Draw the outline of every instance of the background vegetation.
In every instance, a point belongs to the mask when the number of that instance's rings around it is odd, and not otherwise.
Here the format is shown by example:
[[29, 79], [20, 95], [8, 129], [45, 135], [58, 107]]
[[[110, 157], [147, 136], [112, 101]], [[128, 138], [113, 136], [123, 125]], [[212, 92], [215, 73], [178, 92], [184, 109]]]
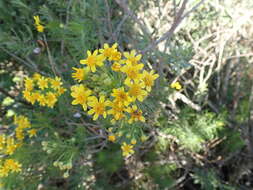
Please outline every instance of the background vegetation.
[[[253, 55], [253, 2], [249, 0], [141, 0], [39, 0], [35, 1], [25, 0], [0, 0], [0, 6], [0, 117], [1, 133], [13, 133], [13, 115], [20, 114], [27, 116], [38, 131], [36, 138], [25, 139], [24, 144], [13, 156], [22, 163], [22, 172], [11, 174], [7, 177], [1, 178], [2, 189], [28, 190], [43, 189], [51, 190], [64, 189], [153, 189], [249, 190], [253, 188], [253, 160], [253, 85], [252, 81], [253, 73], [252, 59]], [[24, 78], [37, 72], [50, 77], [58, 76], [62, 78], [64, 87], [68, 88], [75, 83], [71, 76], [73, 67], [78, 66], [79, 60], [84, 58], [86, 51], [101, 48], [104, 43], [112, 44], [117, 42], [121, 51], [128, 51], [135, 49], [142, 54], [142, 61], [146, 68], [152, 68], [160, 75], [149, 97], [142, 106], [146, 120], [142, 139], [135, 148], [135, 153], [129, 157], [123, 157], [118, 143], [109, 142], [107, 138], [110, 124], [92, 121], [90, 117], [79, 108], [71, 105], [72, 101], [69, 90], [60, 98], [54, 109], [42, 107], [26, 102], [22, 95]], [[36, 32], [33, 17], [38, 14], [46, 30], [42, 33]], [[177, 90], [170, 87], [171, 83], [177, 81], [182, 85], [182, 89]], [[53, 162], [61, 161], [63, 165], [73, 165], [68, 169], [63, 169]]]

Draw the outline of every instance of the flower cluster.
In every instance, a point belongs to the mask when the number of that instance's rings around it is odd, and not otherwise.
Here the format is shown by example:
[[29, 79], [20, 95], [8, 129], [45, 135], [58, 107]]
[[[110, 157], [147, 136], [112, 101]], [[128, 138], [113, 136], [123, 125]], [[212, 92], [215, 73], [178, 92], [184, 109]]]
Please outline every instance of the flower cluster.
[[62, 85], [61, 78], [57, 77], [53, 78], [47, 77], [45, 77], [37, 73], [35, 73], [32, 78], [27, 77], [24, 82], [25, 90], [23, 91], [23, 95], [26, 100], [32, 104], [33, 104], [37, 101], [38, 102], [40, 106], [46, 106], [52, 108], [53, 108], [56, 102], [57, 102], [57, 98], [66, 91], [66, 89], [62, 87]]
[[19, 116], [15, 116], [14, 119], [14, 124], [16, 125], [15, 132], [14, 136], [3, 134], [0, 135], [0, 150], [1, 156], [6, 158], [1, 160], [0, 173], [0, 177], [5, 177], [9, 175], [9, 173], [16, 172], [20, 172], [21, 170], [21, 164], [13, 159], [9, 159], [9, 156], [13, 155], [17, 148], [21, 147], [23, 143], [23, 141], [25, 137], [25, 133], [26, 133], [31, 137], [36, 135], [37, 130], [33, 129], [31, 129], [31, 124], [27, 117], [21, 115]]
[[[127, 121], [128, 125], [137, 122], [144, 122], [143, 112], [138, 105], [146, 98], [151, 90], [155, 80], [159, 75], [155, 74], [153, 70], [149, 71], [144, 69], [144, 64], [140, 63], [142, 55], [138, 54], [134, 51], [121, 53], [117, 48], [117, 44], [112, 45], [111, 47], [105, 43], [102, 49], [98, 49], [92, 52], [87, 50], [87, 57], [79, 62], [85, 67], [77, 68], [73, 68], [74, 72], [72, 75], [73, 79], [80, 83], [71, 87], [71, 95], [74, 99], [71, 105], [81, 105], [84, 111], [93, 116], [93, 120], [97, 120], [98, 118], [110, 116], [110, 120], [114, 124]], [[122, 144], [123, 156], [126, 156], [133, 153], [132, 145]], [[117, 139], [113, 135], [109, 135], [108, 139], [113, 142]]]
[[41, 23], [39, 16], [35, 16], [33, 17], [34, 19], [36, 28], [38, 32], [44, 32], [44, 27]]

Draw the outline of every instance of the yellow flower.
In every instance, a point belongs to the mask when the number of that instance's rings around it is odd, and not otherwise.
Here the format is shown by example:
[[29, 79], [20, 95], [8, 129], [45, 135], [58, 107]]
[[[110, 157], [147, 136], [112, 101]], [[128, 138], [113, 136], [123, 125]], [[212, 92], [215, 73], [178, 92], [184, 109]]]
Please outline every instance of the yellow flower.
[[121, 53], [117, 51], [114, 51], [109, 59], [110, 61], [110, 59], [114, 61], [120, 61], [121, 59]]
[[19, 116], [15, 115], [14, 118], [14, 124], [15, 124], [20, 128], [24, 129], [25, 128], [30, 128], [31, 126], [31, 124], [28, 118], [22, 115]]
[[76, 85], [71, 87], [71, 95], [74, 99], [75, 98], [72, 102], [72, 106], [73, 105], [81, 104], [84, 110], [87, 110], [87, 105], [88, 97], [91, 95], [92, 91], [87, 88], [83, 85]]
[[21, 93], [23, 93], [23, 97], [29, 102], [31, 102], [31, 92], [26, 90], [25, 90]]
[[5, 146], [6, 141], [6, 137], [5, 134], [1, 134], [0, 137], [0, 150], [3, 150]]
[[145, 70], [144, 69], [142, 76], [142, 80], [144, 83], [145, 87], [149, 93], [151, 90], [151, 88], [154, 84], [154, 80], [158, 78], [159, 76], [158, 74], [154, 74], [154, 70], [150, 70], [152, 71], [150, 73]]
[[110, 95], [116, 98], [114, 99], [121, 104], [127, 106], [129, 105], [132, 100], [127, 92], [124, 91], [124, 87], [122, 87], [120, 88], [111, 90], [114, 92]]
[[31, 78], [27, 77], [25, 80], [25, 88], [28, 92], [29, 91], [33, 90], [33, 80]]
[[15, 151], [17, 147], [17, 146], [14, 141], [14, 138], [12, 137], [7, 137], [6, 144], [6, 148], [5, 153], [9, 155], [12, 155]]
[[88, 113], [90, 115], [94, 114], [93, 119], [93, 120], [97, 120], [100, 115], [104, 115], [103, 116], [105, 119], [107, 115], [106, 110], [106, 105], [107, 107], [110, 103], [107, 99], [105, 102], [105, 96], [101, 96], [99, 99], [99, 101], [96, 97], [92, 96], [94, 97], [91, 97], [88, 103], [89, 106], [93, 108], [89, 110]]
[[35, 25], [40, 25], [40, 20], [39, 16], [34, 16], [33, 19], [34, 17]]
[[123, 152], [123, 156], [127, 156], [133, 154], [134, 153], [133, 146], [131, 145], [129, 145], [124, 142], [121, 147], [121, 148]]
[[39, 99], [40, 95], [38, 92], [33, 92], [32, 94], [31, 92], [30, 101], [33, 105], [36, 101], [37, 100]]
[[10, 171], [15, 172], [20, 172], [21, 170], [21, 164], [20, 164], [16, 161], [12, 159], [7, 159], [6, 161], [5, 159], [4, 167], [9, 169]]
[[144, 90], [145, 86], [143, 82], [139, 82], [137, 83], [132, 83], [128, 84], [129, 88], [129, 94], [133, 100], [134, 102], [137, 98], [141, 103], [147, 95], [147, 92]]
[[123, 113], [125, 109], [123, 104], [119, 104], [119, 102], [117, 101], [112, 101], [114, 102], [110, 102], [109, 106], [113, 109], [108, 110], [108, 114], [114, 115], [112, 116], [115, 118], [110, 121], [113, 123], [114, 123], [119, 120], [123, 118], [124, 117], [124, 113]]
[[137, 64], [140, 60], [142, 56], [141, 54], [137, 55], [136, 56], [136, 52], [137, 51], [133, 50], [129, 53], [130, 52], [124, 52], [124, 56], [128, 59], [126, 59], [126, 63], [132, 64], [133, 65], [137, 65]]
[[115, 61], [111, 67], [112, 70], [118, 72], [119, 72], [121, 68], [121, 64], [117, 62], [116, 63]]
[[46, 106], [47, 102], [47, 101], [44, 95], [42, 94], [40, 94], [38, 101], [41, 107], [42, 106]]
[[36, 129], [32, 129], [28, 131], [29, 137], [32, 138], [30, 137], [36, 136], [37, 130]]
[[104, 59], [105, 61], [105, 57], [102, 55], [98, 55], [98, 50], [95, 50], [93, 53], [93, 54], [89, 51], [87, 51], [87, 55], [88, 55], [87, 59], [81, 60], [80, 61], [81, 64], [86, 64], [91, 71], [94, 72], [96, 71], [96, 66], [102, 66], [103, 64]]
[[125, 110], [130, 114], [131, 117], [128, 121], [129, 124], [133, 123], [133, 121], [140, 121], [144, 122], [145, 120], [146, 119], [142, 116], [142, 112], [139, 108], [139, 111], [136, 105], [131, 106], [133, 107], [129, 107]]
[[182, 89], [182, 87], [180, 83], [178, 82], [174, 82], [172, 83], [171, 83], [170, 87], [172, 88], [176, 88], [174, 89], [178, 90]]
[[75, 73], [72, 73], [72, 77], [73, 79], [79, 81], [77, 82], [82, 82], [80, 81], [85, 80], [85, 78], [87, 75], [89, 71], [90, 70], [86, 67], [87, 68], [78, 68], [72, 67], [73, 70], [75, 70]]
[[38, 32], [43, 32], [44, 31], [44, 27], [45, 26], [41, 25], [39, 16], [35, 16], [33, 17], [35, 22], [36, 28]]
[[48, 79], [44, 77], [41, 77], [38, 81], [38, 86], [41, 90], [45, 90], [43, 89], [48, 88]]
[[33, 80], [38, 81], [41, 77], [42, 76], [38, 73], [34, 73], [33, 76]]
[[61, 87], [57, 90], [57, 95], [59, 95], [63, 94], [66, 90], [65, 88]]
[[60, 88], [62, 84], [61, 79], [62, 78], [56, 77], [54, 78], [56, 79], [50, 79], [51, 87], [56, 90]]
[[135, 145], [137, 143], [136, 139], [132, 139], [131, 142], [131, 144]]
[[17, 139], [20, 141], [21, 141], [25, 138], [24, 137], [23, 129], [18, 127], [15, 129], [15, 134]]
[[109, 141], [114, 142], [116, 141], [116, 139], [115, 135], [109, 135], [108, 138]]
[[7, 167], [2, 166], [0, 169], [0, 177], [7, 177], [9, 173], [9, 168]]
[[[117, 57], [118, 59], [117, 49], [116, 49], [118, 45], [117, 43], [113, 44], [112, 47], [108, 47], [110, 46], [106, 43], [104, 44], [104, 48], [99, 50], [100, 53], [102, 53], [102, 55], [110, 60], [118, 60]], [[121, 58], [121, 55], [120, 56]]]
[[36, 28], [38, 32], [44, 32], [44, 26], [42, 25], [37, 25]]
[[45, 99], [46, 97], [46, 103], [48, 107], [53, 108], [56, 102], [57, 102], [57, 98], [55, 94], [51, 92], [47, 92], [49, 93], [46, 93]]
[[126, 81], [125, 79], [125, 84], [130, 84], [132, 80], [136, 82], [139, 82], [137, 81], [141, 80], [142, 75], [141, 75], [140, 71], [143, 67], [145, 65], [141, 64], [133, 65], [130, 63], [128, 63], [121, 68], [121, 72], [125, 73], [127, 76]]

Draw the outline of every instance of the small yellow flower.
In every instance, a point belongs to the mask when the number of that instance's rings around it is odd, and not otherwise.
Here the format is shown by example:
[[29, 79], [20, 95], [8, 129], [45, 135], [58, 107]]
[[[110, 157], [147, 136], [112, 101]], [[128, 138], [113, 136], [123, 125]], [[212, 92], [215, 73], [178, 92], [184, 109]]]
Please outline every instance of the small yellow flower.
[[93, 92], [87, 88], [83, 85], [76, 85], [71, 87], [71, 95], [74, 99], [75, 98], [72, 102], [72, 105], [76, 105], [78, 104], [82, 105], [83, 108], [86, 112], [87, 108], [87, 104], [88, 98], [91, 94]]
[[67, 90], [65, 88], [61, 87], [57, 90], [57, 95], [61, 95]]
[[30, 138], [34, 136], [36, 136], [37, 132], [37, 130], [36, 129], [32, 129], [28, 131], [28, 132]]
[[133, 100], [134, 102], [137, 98], [141, 103], [144, 100], [148, 93], [144, 90], [145, 86], [143, 82], [137, 82], [139, 83], [135, 82], [137, 83], [132, 83], [128, 84], [129, 88], [129, 94]]
[[136, 139], [132, 139], [131, 142], [131, 144], [135, 145], [137, 143]]
[[35, 22], [36, 28], [38, 32], [43, 32], [44, 31], [44, 27], [45, 26], [41, 25], [39, 16], [35, 16], [33, 17]]
[[61, 79], [62, 78], [56, 77], [54, 79], [50, 79], [51, 87], [56, 90], [60, 88], [62, 84]]
[[128, 59], [126, 59], [126, 63], [132, 64], [133, 66], [136, 65], [137, 65], [137, 64], [140, 60], [142, 56], [141, 54], [137, 55], [136, 56], [136, 52], [137, 51], [133, 50], [129, 53], [130, 52], [124, 52], [124, 56]]
[[17, 143], [16, 145], [13, 137], [7, 137], [6, 144], [6, 148], [5, 153], [9, 155], [12, 155], [15, 151], [17, 148]]
[[125, 84], [130, 84], [131, 82], [131, 80], [137, 82], [140, 80], [141, 80], [142, 74], [141, 76], [140, 70], [145, 66], [142, 64], [133, 65], [130, 63], [128, 63], [121, 68], [121, 72], [125, 73], [127, 76], [126, 81], [125, 79]]
[[110, 121], [113, 123], [114, 123], [119, 120], [123, 118], [124, 117], [124, 113], [123, 113], [125, 109], [124, 105], [123, 104], [119, 104], [119, 102], [115, 101], [111, 102], [110, 102], [109, 106], [113, 109], [109, 110], [108, 109], [108, 114], [114, 115], [113, 116], [114, 118]]
[[9, 169], [10, 171], [15, 172], [20, 172], [21, 170], [21, 164], [20, 164], [16, 161], [12, 159], [7, 159], [6, 161], [5, 159], [4, 167]]
[[43, 89], [48, 88], [48, 79], [44, 77], [41, 77], [38, 81], [38, 86], [41, 90], [45, 90]]
[[40, 20], [39, 16], [34, 16], [33, 19], [34, 17], [35, 25], [40, 25]]
[[42, 106], [46, 106], [47, 102], [47, 101], [44, 95], [42, 94], [40, 94], [38, 101], [41, 107]]
[[83, 81], [87, 75], [89, 71], [90, 70], [86, 67], [87, 68], [78, 68], [72, 67], [73, 70], [75, 70], [75, 73], [72, 73], [72, 77], [73, 79], [78, 81], [79, 82]]
[[[116, 49], [118, 45], [117, 43], [113, 44], [112, 47], [108, 47], [110, 46], [106, 43], [104, 44], [104, 48], [99, 50], [100, 53], [102, 53], [102, 55], [110, 60], [110, 61], [114, 59], [114, 60], [118, 60], [118, 58], [116, 58], [120, 55], [117, 54], [117, 49]], [[121, 55], [120, 56], [121, 58]]]
[[121, 148], [123, 152], [123, 156], [128, 156], [134, 153], [133, 146], [131, 145], [129, 145], [124, 142], [121, 147]]
[[110, 95], [116, 98], [114, 99], [121, 104], [127, 106], [129, 105], [132, 100], [127, 92], [124, 91], [124, 87], [122, 87], [120, 88], [111, 90], [114, 92]]
[[6, 141], [6, 137], [5, 134], [1, 134], [0, 137], [0, 150], [3, 150], [5, 146]]
[[154, 74], [154, 70], [150, 70], [152, 71], [150, 73], [145, 70], [144, 69], [142, 76], [142, 80], [144, 83], [145, 87], [149, 93], [151, 90], [151, 88], [154, 84], [154, 80], [158, 78], [159, 76], [158, 74]]
[[31, 92], [26, 90], [25, 90], [21, 93], [23, 93], [23, 97], [29, 102], [31, 102]]
[[117, 62], [114, 62], [112, 66], [111, 67], [112, 70], [116, 72], [119, 72], [121, 68], [121, 64]]
[[38, 81], [41, 77], [42, 76], [38, 73], [34, 73], [32, 78], [34, 79], [32, 80]]
[[109, 135], [108, 138], [109, 141], [114, 142], [116, 141], [116, 139], [115, 135]]
[[55, 94], [51, 92], [47, 92], [45, 97], [46, 99], [46, 103], [48, 107], [53, 108], [56, 102], [57, 102], [57, 98]]
[[170, 87], [172, 88], [176, 88], [174, 89], [178, 90], [182, 89], [182, 87], [180, 83], [178, 82], [174, 82], [172, 83], [171, 83]]
[[87, 55], [88, 55], [87, 59], [81, 60], [80, 61], [81, 64], [86, 64], [91, 71], [94, 72], [96, 71], [96, 66], [102, 66], [103, 64], [104, 59], [105, 61], [105, 57], [102, 55], [98, 55], [98, 50], [95, 50], [93, 53], [93, 54], [89, 51], [87, 51]]
[[33, 85], [33, 80], [31, 78], [27, 77], [25, 80], [25, 88], [28, 92], [29, 91], [33, 90], [34, 84]]
[[40, 25], [37, 25], [36, 28], [38, 32], [44, 32], [44, 26]]
[[88, 103], [89, 106], [93, 108], [89, 110], [88, 113], [90, 115], [94, 114], [93, 119], [93, 120], [97, 120], [100, 115], [104, 115], [103, 116], [105, 119], [107, 115], [106, 107], [111, 103], [107, 100], [105, 100], [105, 96], [101, 96], [99, 99], [99, 101], [96, 97], [92, 96], [94, 97], [91, 97]]
[[136, 105], [131, 106], [133, 107], [128, 107], [126, 110], [130, 115], [131, 116], [129, 120], [128, 121], [129, 124], [132, 124], [135, 120], [135, 122], [138, 121], [145, 122], [145, 119], [142, 115], [142, 110], [138, 109]]

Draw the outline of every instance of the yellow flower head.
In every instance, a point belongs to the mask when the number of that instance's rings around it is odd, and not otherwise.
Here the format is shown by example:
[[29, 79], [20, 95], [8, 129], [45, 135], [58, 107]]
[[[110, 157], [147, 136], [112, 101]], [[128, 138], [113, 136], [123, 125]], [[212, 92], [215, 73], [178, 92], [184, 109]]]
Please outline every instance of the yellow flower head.
[[56, 90], [58, 90], [61, 86], [62, 85], [61, 78], [57, 77], [53, 78], [55, 79], [50, 79], [51, 87]]
[[41, 77], [42, 76], [38, 73], [34, 73], [32, 78], [33, 78], [34, 81], [38, 81]]
[[46, 103], [48, 107], [53, 108], [56, 102], [57, 102], [57, 98], [55, 94], [51, 92], [47, 92], [45, 97], [46, 99]]
[[137, 65], [137, 64], [140, 60], [142, 56], [141, 54], [137, 55], [136, 56], [136, 52], [137, 51], [133, 50], [129, 53], [130, 52], [124, 52], [124, 56], [126, 57], [126, 63], [132, 64], [133, 66], [136, 65]]
[[[109, 47], [109, 46], [106, 42], [104, 45], [104, 48], [99, 50], [100, 53], [102, 53], [102, 55], [110, 60], [118, 60], [117, 58], [118, 56], [117, 51], [116, 47], [117, 49], [118, 44], [116, 43], [111, 46], [113, 47]], [[121, 53], [120, 56], [121, 58]]]
[[127, 76], [126, 81], [125, 79], [125, 84], [130, 84], [131, 82], [131, 80], [137, 82], [140, 80], [141, 80], [142, 75], [141, 75], [140, 71], [143, 67], [145, 65], [141, 64], [133, 65], [130, 63], [128, 63], [121, 68], [121, 72], [125, 73]]
[[114, 123], [119, 120], [123, 118], [124, 117], [124, 113], [123, 113], [125, 109], [124, 105], [123, 104], [119, 104], [119, 102], [114, 100], [113, 102], [110, 102], [109, 106], [113, 109], [108, 110], [108, 114], [113, 115], [114, 119], [111, 120], [112, 123]]
[[47, 102], [46, 97], [42, 94], [40, 94], [38, 101], [41, 107], [42, 106], [46, 106]]
[[33, 19], [34, 17], [35, 25], [40, 25], [40, 20], [39, 16], [34, 16]]
[[72, 101], [72, 105], [76, 105], [78, 104], [82, 105], [82, 106], [84, 110], [87, 110], [87, 105], [88, 97], [91, 95], [92, 91], [87, 88], [83, 85], [76, 85], [71, 87], [71, 96], [75, 99]]
[[21, 170], [21, 164], [20, 164], [16, 161], [12, 159], [7, 159], [6, 161], [5, 159], [4, 167], [13, 172], [20, 172]]
[[37, 25], [36, 28], [38, 32], [44, 32], [44, 26], [42, 25]]
[[172, 83], [171, 83], [170, 87], [172, 88], [176, 88], [174, 89], [178, 90], [182, 89], [182, 87], [180, 83], [178, 82], [174, 82]]
[[108, 138], [109, 141], [114, 142], [116, 141], [116, 139], [115, 135], [109, 135]]
[[159, 76], [158, 74], [154, 74], [154, 70], [150, 70], [152, 71], [150, 73], [145, 70], [144, 69], [142, 76], [142, 80], [144, 83], [145, 87], [149, 93], [151, 90], [151, 88], [154, 84], [154, 80], [158, 78]]
[[137, 143], [136, 139], [132, 139], [131, 142], [131, 144], [135, 145]]
[[99, 100], [94, 96], [92, 97], [91, 97], [88, 103], [89, 106], [93, 108], [89, 110], [88, 113], [90, 115], [94, 114], [93, 119], [93, 120], [97, 120], [100, 115], [104, 115], [103, 116], [105, 119], [107, 115], [106, 108], [110, 103], [108, 100], [105, 100], [105, 96], [101, 96], [99, 99]]
[[114, 89], [113, 88], [113, 93], [110, 95], [116, 98], [115, 99], [118, 103], [123, 105], [128, 106], [132, 100], [127, 92], [124, 91], [124, 87], [120, 87], [122, 88]]
[[81, 60], [80, 61], [81, 64], [86, 64], [91, 71], [94, 72], [96, 71], [96, 66], [102, 66], [103, 64], [104, 59], [105, 61], [105, 57], [102, 55], [98, 55], [98, 50], [95, 50], [93, 53], [93, 54], [89, 51], [87, 51], [87, 55], [88, 55], [87, 59]]
[[29, 91], [33, 90], [34, 84], [33, 85], [33, 80], [31, 78], [27, 77], [25, 80], [25, 88], [28, 92]]
[[89, 71], [90, 70], [86, 67], [87, 68], [78, 68], [72, 67], [73, 70], [75, 70], [75, 73], [72, 73], [72, 77], [73, 79], [78, 81], [79, 82], [83, 81], [87, 75]]
[[142, 115], [142, 111], [139, 109], [138, 109], [136, 105], [131, 106], [133, 107], [129, 107], [125, 110], [130, 114], [130, 119], [128, 121], [129, 124], [133, 123], [133, 121], [140, 121], [144, 122], [145, 120], [145, 119]]
[[145, 86], [143, 82], [138, 82], [134, 83], [127, 84], [129, 87], [129, 94], [133, 100], [134, 102], [137, 98], [141, 103], [144, 100], [147, 95], [147, 92], [144, 90]]
[[6, 140], [6, 135], [5, 134], [1, 134], [0, 137], [0, 150], [3, 150], [5, 146]]
[[119, 72], [121, 68], [121, 64], [117, 62], [114, 62], [111, 67], [112, 70], [116, 72]]
[[36, 136], [37, 132], [37, 130], [36, 129], [32, 129], [28, 131], [28, 132], [30, 138], [34, 136]]
[[15, 151], [17, 148], [17, 143], [16, 145], [13, 137], [7, 137], [6, 144], [6, 148], [5, 153], [9, 155], [12, 155]]
[[21, 93], [23, 93], [23, 97], [29, 102], [31, 102], [31, 92], [26, 90], [25, 90]]
[[48, 79], [44, 77], [41, 77], [38, 81], [38, 86], [41, 90], [45, 90], [43, 89], [48, 88]]
[[123, 152], [123, 156], [128, 156], [134, 153], [133, 146], [131, 145], [129, 145], [124, 142], [121, 147], [121, 148]]

